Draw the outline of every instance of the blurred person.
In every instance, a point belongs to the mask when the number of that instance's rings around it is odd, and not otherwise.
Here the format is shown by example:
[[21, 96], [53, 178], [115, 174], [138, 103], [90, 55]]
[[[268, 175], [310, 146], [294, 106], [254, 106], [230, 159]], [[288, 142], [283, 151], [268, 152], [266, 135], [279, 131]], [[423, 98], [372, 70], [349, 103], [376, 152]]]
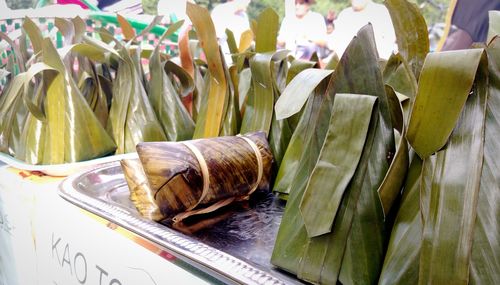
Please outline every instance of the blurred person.
[[321, 14], [310, 10], [310, 6], [314, 4], [314, 0], [295, 0], [295, 15], [287, 16], [282, 21], [278, 36], [278, 46], [288, 49], [298, 58], [305, 59], [309, 59], [314, 52], [319, 52], [321, 48], [326, 46], [326, 26], [324, 18]]
[[389, 58], [391, 54], [396, 48], [396, 38], [394, 29], [389, 12], [384, 5], [375, 3], [371, 0], [351, 0], [351, 6], [341, 11], [334, 23], [335, 29], [328, 39], [328, 47], [341, 57], [350, 42], [360, 29], [367, 24], [371, 23], [373, 27], [376, 45], [380, 57], [385, 59]]
[[234, 35], [236, 43], [239, 44], [240, 37], [243, 32], [250, 29], [250, 25], [249, 18], [246, 11], [249, 4], [251, 0], [229, 0], [224, 3], [219, 4], [212, 10], [211, 15], [215, 28], [217, 37], [220, 39], [223, 44], [226, 40], [226, 35], [225, 30], [228, 29], [232, 31]]
[[500, 0], [477, 0], [473, 1], [467, 0], [457, 0], [451, 2], [449, 9], [449, 14], [445, 30], [445, 35], [439, 45], [438, 49], [443, 51], [448, 50], [467, 49], [475, 42], [486, 42], [489, 25], [489, 20], [488, 11], [495, 10], [500, 10]]
[[327, 28], [326, 33], [328, 35], [332, 33], [335, 27], [334, 22], [336, 18], [336, 16], [335, 11], [331, 10], [329, 10], [325, 18], [325, 23]]

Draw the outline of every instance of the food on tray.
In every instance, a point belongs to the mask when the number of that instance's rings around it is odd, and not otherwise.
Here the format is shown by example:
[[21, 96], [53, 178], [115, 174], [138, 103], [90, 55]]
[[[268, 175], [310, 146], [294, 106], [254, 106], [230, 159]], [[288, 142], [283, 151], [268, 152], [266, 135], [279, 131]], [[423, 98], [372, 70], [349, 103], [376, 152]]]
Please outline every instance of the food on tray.
[[192, 215], [207, 213], [234, 202], [248, 199], [249, 195], [257, 189], [269, 189], [271, 166], [273, 159], [269, 146], [263, 131], [240, 136], [232, 136], [177, 142], [151, 142], [141, 143], [137, 145], [139, 160], [121, 160], [122, 167], [131, 192], [131, 199], [140, 213], [147, 218], [158, 221], [167, 218], [172, 218], [174, 222], [179, 222]]

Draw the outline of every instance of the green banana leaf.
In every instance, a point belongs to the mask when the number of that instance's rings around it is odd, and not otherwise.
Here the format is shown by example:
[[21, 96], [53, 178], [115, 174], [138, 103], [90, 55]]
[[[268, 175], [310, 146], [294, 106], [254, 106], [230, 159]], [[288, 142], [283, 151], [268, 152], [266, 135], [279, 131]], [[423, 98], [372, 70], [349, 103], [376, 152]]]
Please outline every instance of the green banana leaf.
[[285, 119], [299, 112], [305, 104], [311, 93], [318, 84], [327, 77], [331, 75], [334, 72], [331, 70], [327, 70], [308, 68], [296, 75], [289, 83], [286, 88], [277, 101], [275, 107], [277, 119]]
[[44, 39], [42, 47], [43, 59], [46, 64], [57, 70], [58, 74], [54, 77], [52, 81], [47, 82], [47, 94], [44, 102], [44, 106], [47, 122], [47, 135], [43, 158], [44, 164], [54, 164], [81, 161], [90, 159], [113, 153], [116, 146], [95, 116], [85, 100], [79, 91], [76, 84], [69, 75], [60, 57], [50, 39]]
[[76, 33], [74, 25], [72, 21], [67, 19], [55, 17], [55, 25], [58, 29], [59, 31], [62, 35], [64, 40], [63, 41], [63, 45], [65, 46], [73, 44]]
[[421, 244], [422, 224], [420, 213], [420, 185], [422, 166], [422, 161], [417, 155], [413, 155], [406, 179], [402, 198], [399, 210], [396, 217], [387, 249], [383, 267], [378, 283], [382, 285], [389, 284], [418, 284], [419, 265]]
[[[443, 149], [425, 159], [422, 167], [412, 165], [403, 196], [403, 201], [396, 219], [379, 284], [421, 284], [425, 283], [444, 284], [497, 284], [500, 280], [498, 256], [500, 241], [496, 229], [500, 223], [495, 205], [498, 200], [497, 165], [493, 158], [499, 146], [496, 137], [499, 131], [497, 109], [500, 92], [498, 63], [500, 59], [498, 40], [494, 40], [486, 50], [489, 63], [486, 71], [486, 58], [481, 49], [473, 50], [477, 58], [469, 61], [468, 65], [457, 64], [466, 57], [462, 54], [469, 52], [456, 53], [455, 69], [468, 69], [475, 82], [454, 94], [467, 93], [465, 104], [450, 136]], [[419, 187], [408, 185], [408, 181], [415, 180], [417, 170], [413, 168], [422, 168]], [[463, 70], [455, 71], [448, 69], [448, 73], [463, 81]], [[443, 104], [439, 112], [445, 112], [457, 107], [449, 104]], [[420, 110], [423, 115], [435, 108], [426, 104], [426, 109]], [[421, 78], [425, 77], [427, 72], [432, 73], [432, 68], [423, 68]], [[453, 60], [448, 54], [438, 53], [434, 56], [444, 56], [448, 61]], [[422, 80], [419, 85], [419, 90], [429, 88], [421, 85], [431, 83]], [[419, 96], [435, 97], [435, 94], [427, 94], [419, 92]], [[438, 64], [449, 65], [443, 61], [433, 61]], [[442, 79], [438, 77], [435, 82], [442, 84]], [[434, 76], [451, 76], [437, 73]]]
[[373, 108], [377, 97], [364, 95], [356, 96], [336, 93], [330, 126], [318, 159], [309, 179], [299, 207], [309, 237], [316, 237], [330, 232], [344, 193], [356, 170], [364, 147]]
[[[298, 124], [291, 138], [278, 171], [273, 189], [283, 199], [287, 199], [289, 193], [291, 193], [292, 187], [298, 187], [295, 181], [305, 184], [309, 172], [316, 162], [317, 156], [312, 154], [318, 155], [328, 128], [333, 100], [332, 75], [321, 82], [314, 88], [312, 92], [303, 90], [304, 93], [310, 93], [310, 95]], [[303, 172], [301, 176], [296, 175]], [[304, 149], [308, 150], [306, 153]]]
[[488, 11], [489, 21], [487, 42], [490, 43], [495, 36], [500, 35], [500, 11]]
[[16, 70], [9, 69], [12, 74], [16, 75], [17, 73], [24, 72], [26, 68], [25, 67], [25, 61], [22, 56], [21, 50], [19, 45], [18, 45], [6, 34], [2, 32], [0, 32], [0, 40], [4, 40], [8, 43], [10, 47], [12, 52], [12, 56], [14, 56], [19, 70], [16, 73]]
[[[296, 171], [299, 166], [299, 160], [304, 154], [304, 143], [308, 143], [314, 134], [315, 128], [306, 125], [317, 120], [322, 117], [321, 121], [329, 121], [326, 117], [330, 111], [323, 117], [323, 112], [318, 112], [321, 107], [327, 84], [318, 89], [317, 87], [323, 80], [327, 83], [331, 80], [332, 71], [328, 71], [317, 69], [306, 69], [293, 78], [275, 104], [275, 112], [277, 120], [284, 120], [286, 115], [292, 115], [287, 108], [299, 110], [303, 108], [301, 104], [309, 102], [304, 108], [304, 112], [291, 138], [282, 160], [285, 162], [280, 165], [273, 190], [279, 193], [288, 194], [289, 192], [290, 181], [294, 176]], [[316, 103], [311, 102], [316, 100]]]
[[[429, 207], [424, 215], [424, 222], [422, 248], [420, 259], [419, 283], [449, 284], [469, 284], [469, 268], [473, 234], [483, 161], [484, 135], [487, 98], [487, 67], [486, 56], [478, 69], [476, 64], [469, 65], [470, 69], [477, 69], [476, 82], [458, 121], [444, 149], [431, 156], [424, 158], [423, 173], [431, 178], [426, 180], [421, 186], [427, 190], [422, 192], [421, 198]], [[482, 50], [476, 50], [480, 52], [478, 57], [481, 58]]]
[[[380, 138], [380, 122], [378, 109], [372, 113], [368, 113], [370, 125], [368, 135], [362, 145], [364, 149], [359, 165], [354, 161], [356, 172], [351, 180], [347, 179], [349, 186], [342, 198], [342, 204], [336, 216], [331, 232], [315, 237], [308, 236], [301, 218], [304, 217], [304, 209], [299, 213], [298, 209], [303, 191], [292, 192], [287, 205], [273, 253], [272, 262], [279, 267], [297, 274], [299, 278], [310, 282], [324, 284], [335, 284], [338, 280], [344, 284], [353, 283], [372, 283], [377, 280], [383, 254], [383, 215], [376, 191], [377, 185], [370, 185], [374, 182], [364, 177], [367, 173], [380, 183], [385, 173], [384, 169], [378, 174], [369, 169], [367, 160], [371, 160], [370, 164], [375, 166], [375, 161], [379, 162], [384, 155], [379, 146], [384, 143]], [[352, 109], [360, 106], [353, 102], [337, 103], [337, 100], [343, 100], [342, 96], [336, 96], [332, 116], [331, 124], [335, 125], [335, 108], [338, 104], [351, 107], [336, 113], [341, 116], [356, 116], [367, 115]], [[335, 152], [345, 153], [352, 145], [345, 143], [342, 149], [336, 148]], [[349, 124], [339, 128], [360, 130]], [[355, 99], [362, 99], [363, 96], [350, 96]], [[341, 191], [341, 186], [333, 191]], [[379, 149], [378, 153], [370, 150]], [[315, 169], [322, 164], [318, 162]], [[333, 134], [334, 140], [338, 135]], [[328, 212], [324, 209], [322, 213]], [[377, 98], [372, 96], [373, 100]]]
[[468, 50], [453, 51], [438, 53], [432, 53], [428, 55], [425, 61], [420, 78], [418, 93], [416, 97], [409, 122], [407, 137], [408, 141], [421, 158], [425, 158], [441, 149], [446, 143], [452, 131], [461, 112], [473, 83], [476, 72], [483, 50], [479, 49], [472, 49]]
[[[179, 75], [185, 83], [183, 90], [184, 94], [190, 93], [194, 88], [194, 83], [189, 75], [180, 67], [170, 61], [162, 62], [160, 57], [159, 44], [155, 49], [150, 59], [149, 66], [150, 73], [149, 88], [149, 99], [159, 121], [169, 141], [175, 141], [188, 140], [192, 138], [194, 131], [194, 123], [191, 117], [181, 101], [181, 96], [175, 88], [167, 75], [166, 71], [172, 72]], [[162, 37], [170, 36], [168, 32], [172, 33], [176, 30], [170, 29], [176, 24], [173, 24]]]
[[500, 194], [498, 180], [498, 176], [500, 172], [500, 165], [496, 157], [500, 150], [500, 143], [498, 139], [500, 134], [499, 114], [500, 98], [500, 39], [496, 38], [490, 44], [487, 49], [489, 74], [488, 79], [489, 88], [488, 100], [486, 108], [486, 115], [484, 141], [484, 156], [481, 180], [477, 205], [472, 248], [472, 253], [469, 270], [469, 284], [500, 284], [500, 261], [499, 257], [500, 249], [500, 235], [492, 229], [500, 229], [500, 217], [498, 207], [500, 204]]
[[159, 121], [165, 132], [167, 139], [171, 141], [187, 140], [193, 138], [194, 128], [194, 123], [183, 104], [177, 91], [172, 84], [165, 72], [166, 67], [165, 66], [166, 62], [162, 63], [160, 60], [159, 54], [155, 52], [149, 63], [149, 69], [151, 74], [151, 78], [149, 82], [149, 99]]
[[398, 97], [392, 88], [386, 85], [386, 92], [391, 110], [392, 123], [394, 127], [399, 133], [401, 136], [397, 147], [396, 152], [382, 183], [377, 191], [381, 201], [385, 216], [387, 217], [393, 205], [400, 193], [403, 186], [409, 165], [409, 152], [408, 143], [406, 139], [406, 125], [403, 118], [403, 108]]
[[[113, 82], [112, 91], [113, 95], [108, 122], [106, 129], [112, 136], [117, 146], [116, 154], [131, 152], [135, 152], [136, 143], [148, 141], [165, 141], [166, 137], [162, 128], [155, 115], [152, 107], [149, 102], [143, 83], [144, 79], [141, 66], [138, 66], [140, 49], [132, 50], [130, 43], [124, 45], [113, 37], [107, 30], [101, 28], [100, 33], [101, 37], [114, 42], [117, 48], [116, 52], [119, 52], [118, 64], [115, 78]], [[101, 46], [109, 46], [106, 44], [96, 40], [92, 41], [88, 40], [90, 44]]]
[[[409, 97], [413, 103], [415, 97], [417, 93], [417, 81], [407, 62], [399, 52], [395, 54], [391, 55], [383, 71], [383, 76], [385, 84], [389, 85], [397, 92]], [[405, 123], [407, 119], [405, 115]]]
[[84, 35], [85, 35], [86, 29], [86, 24], [84, 20], [78, 16], [70, 20], [74, 23], [73, 24], [75, 32], [73, 44], [81, 42]]
[[228, 92], [227, 96], [229, 97], [228, 105], [224, 108], [227, 110], [225, 116], [222, 127], [221, 131], [220, 136], [229, 136], [238, 134], [238, 132], [241, 126], [241, 117], [238, 104], [239, 100], [238, 93], [238, 73], [237, 66], [232, 66], [227, 68], [224, 62], [224, 67], [228, 81]]
[[394, 26], [399, 53], [403, 56], [411, 67], [414, 75], [418, 79], [425, 58], [429, 51], [429, 39], [426, 22], [424, 18], [416, 4], [410, 2], [406, 0], [386, 0], [384, 3], [388, 10], [391, 16], [392, 22]]
[[248, 98], [248, 94], [250, 93], [252, 82], [251, 78], [252, 74], [251, 73], [250, 68], [243, 68], [239, 73], [238, 83], [239, 105], [240, 113], [242, 117], [244, 116], [245, 108]]
[[255, 35], [255, 53], [268, 53], [276, 51], [277, 41], [277, 36], [279, 28], [279, 18], [275, 11], [272, 8], [268, 7], [260, 14], [257, 20], [257, 25]]
[[23, 107], [23, 88], [25, 83], [24, 80], [24, 72], [13, 78], [9, 85], [0, 99], [0, 119], [0, 151], [14, 156], [17, 151], [20, 137], [19, 129], [22, 124], [18, 115]]
[[196, 30], [197, 35], [206, 57], [210, 76], [210, 82], [208, 95], [206, 112], [202, 118], [198, 113], [195, 130], [194, 138], [209, 137], [215, 137], [219, 135], [222, 125], [224, 116], [227, 111], [223, 108], [228, 105], [229, 98], [227, 96], [227, 83], [217, 40], [214, 26], [207, 9], [187, 2], [187, 14], [191, 20], [193, 25]]
[[252, 92], [248, 94], [247, 102], [244, 113], [240, 133], [247, 133], [257, 131], [263, 131], [268, 135], [270, 131], [273, 114], [274, 102], [274, 86], [271, 68], [274, 68], [274, 63], [285, 59], [287, 51], [282, 50], [282, 51], [266, 53], [259, 53], [253, 56], [250, 60], [250, 68], [252, 76]]
[[155, 115], [153, 108], [150, 104], [139, 74], [126, 50], [123, 47], [119, 52], [125, 60], [120, 62], [113, 85], [113, 96], [107, 128], [108, 132], [112, 135], [117, 145], [116, 154], [134, 152], [137, 143], [148, 141], [162, 141], [166, 140], [165, 134]]
[[298, 59], [292, 58], [289, 69], [288, 70], [286, 80], [286, 85], [288, 85], [293, 79], [293, 78], [304, 70], [310, 68], [312, 68], [316, 66], [315, 62]]
[[[271, 123], [271, 129], [269, 135], [269, 142], [274, 159], [275, 164], [273, 166], [276, 170], [280, 167], [282, 159], [285, 153], [293, 133], [292, 128], [288, 119], [278, 120], [274, 111]], [[282, 91], [286, 88], [286, 80], [288, 69], [288, 61], [285, 59], [274, 63], [275, 68], [271, 70], [273, 85], [274, 105], [281, 95]]]
[[240, 56], [238, 56], [239, 50], [238, 52], [238, 47], [235, 39], [234, 34], [231, 30], [227, 29], [225, 31], [226, 37], [227, 39], [226, 40], [229, 50], [231, 54], [232, 62], [238, 66], [243, 63], [238, 64], [238, 59], [240, 58], [244, 59]]
[[34, 55], [38, 54], [42, 51], [43, 39], [42, 34], [39, 28], [36, 23], [33, 22], [30, 18], [26, 17], [25, 16], [22, 27], [23, 27], [24, 32], [25, 31], [29, 38], [32, 46]]
[[[284, 64], [287, 68], [286, 73], [286, 78], [281, 83], [282, 87], [279, 89], [281, 94], [284, 92], [285, 88], [297, 74], [306, 69], [309, 68], [317, 67], [317, 64], [315, 62], [298, 59], [296, 59], [289, 55], [289, 66]], [[302, 107], [301, 111], [293, 115], [287, 119], [288, 124], [292, 132], [295, 130], [302, 115], [304, 109]]]
[[[54, 69], [41, 62], [33, 64], [24, 74], [17, 75], [23, 80], [23, 89], [22, 94], [25, 105], [29, 111], [26, 116], [25, 121], [22, 125], [20, 140], [20, 143], [15, 153], [15, 157], [28, 163], [33, 164], [40, 164], [44, 163], [45, 140], [48, 135], [46, 130], [47, 128], [47, 121], [45, 116], [38, 106], [42, 105], [44, 96], [43, 95], [44, 86], [43, 86], [43, 76], [36, 76], [44, 71], [42, 75], [46, 75], [45, 71], [54, 71]], [[30, 83], [34, 77], [36, 83], [33, 87]], [[51, 78], [46, 76], [44, 78]]]
[[[359, 31], [357, 36], [351, 43], [341, 59], [333, 77], [335, 83], [320, 95], [330, 96], [330, 105], [333, 101], [333, 92], [364, 94], [373, 94], [379, 96], [379, 103], [387, 130], [391, 130], [390, 114], [381, 74], [378, 65], [378, 60], [374, 46], [373, 32], [370, 26], [366, 26]], [[326, 133], [325, 127], [328, 123], [331, 109], [321, 107], [322, 99], [317, 99], [314, 110], [306, 108], [296, 129], [291, 139], [276, 178], [273, 191], [286, 195], [304, 186], [317, 158]], [[282, 105], [284, 113], [288, 113], [285, 106], [295, 110], [300, 110], [302, 100], [299, 96], [299, 100], [293, 100], [299, 103], [290, 103]], [[280, 102], [277, 102], [276, 112], [279, 119], [282, 114], [278, 110]], [[280, 101], [286, 102], [286, 95], [282, 94]], [[303, 97], [304, 90], [295, 93]], [[289, 107], [289, 104], [296, 104], [300, 107]], [[289, 93], [291, 98], [296, 94]], [[360, 82], [354, 85], [350, 82]], [[354, 70], [350, 66], [358, 67]], [[308, 148], [308, 152], [302, 151]], [[309, 114], [312, 110], [314, 114]], [[386, 154], [389, 155], [391, 151]]]
[[[15, 157], [30, 164], [42, 164], [46, 138], [47, 136], [47, 127], [46, 120], [40, 120], [40, 116], [36, 116], [32, 113], [28, 112], [21, 134], [20, 146], [16, 152]], [[42, 94], [43, 86], [39, 85], [35, 92], [34, 101], [37, 106], [41, 105], [43, 97]]]
[[106, 96], [103, 92], [98, 81], [98, 75], [91, 71], [93, 73], [92, 75], [84, 71], [82, 74], [78, 83], [78, 88], [80, 89], [82, 96], [83, 96], [103, 127], [105, 127], [107, 123], [108, 113], [108, 109]]
[[259, 15], [257, 22], [257, 30], [255, 34], [255, 40], [256, 46], [255, 50], [256, 54], [250, 59], [250, 64], [252, 87], [252, 92], [247, 95], [246, 103], [240, 131], [242, 133], [247, 133], [257, 131], [263, 131], [269, 136], [273, 119], [273, 110], [275, 99], [275, 79], [278, 77], [273, 77], [273, 70], [276, 64], [278, 64], [286, 58], [287, 52], [283, 50], [276, 52], [276, 37], [279, 27], [279, 18], [272, 8], [268, 8]]
[[[326, 134], [320, 133], [319, 125], [308, 124], [314, 131], [313, 140], [307, 145], [308, 155], [302, 156], [294, 178], [290, 184], [292, 189], [283, 218], [272, 257], [273, 264], [288, 271], [298, 274], [298, 277], [320, 283], [334, 284], [338, 281], [344, 284], [351, 283], [374, 283], [378, 278], [384, 255], [385, 233], [383, 211], [376, 191], [383, 179], [388, 168], [387, 155], [394, 150], [394, 142], [388, 104], [378, 62], [371, 26], [368, 25], [360, 30], [348, 47], [341, 60], [333, 77], [333, 88], [339, 90], [354, 89], [355, 93], [375, 94], [379, 102], [378, 106], [370, 122], [369, 132], [359, 164], [340, 205], [339, 211], [336, 216], [331, 233], [309, 239], [298, 209], [308, 180], [319, 155], [318, 140], [322, 145]], [[306, 107], [302, 118], [310, 116]], [[357, 63], [357, 69], [349, 68], [353, 62]], [[357, 82], [364, 83], [354, 86], [349, 82]], [[302, 127], [300, 122], [296, 132]], [[364, 80], [355, 80], [360, 77]]]

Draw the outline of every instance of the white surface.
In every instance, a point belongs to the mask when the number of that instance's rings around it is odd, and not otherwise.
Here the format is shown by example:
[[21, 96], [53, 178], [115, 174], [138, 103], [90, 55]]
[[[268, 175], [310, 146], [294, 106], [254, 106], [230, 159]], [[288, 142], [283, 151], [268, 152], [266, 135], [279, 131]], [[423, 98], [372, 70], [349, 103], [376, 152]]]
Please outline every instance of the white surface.
[[35, 183], [29, 178], [24, 178], [4, 165], [0, 170], [0, 214], [8, 217], [11, 230], [0, 229], [0, 285], [69, 285], [90, 284], [101, 285], [138, 284], [142, 285], [167, 284], [206, 284], [207, 282], [160, 256], [144, 247], [119, 232], [108, 227], [86, 212], [64, 200], [57, 194], [57, 187], [63, 178], [43, 177], [35, 177]]
[[96, 166], [96, 165], [103, 164], [124, 159], [128, 159], [137, 158], [137, 153], [132, 153], [109, 156], [86, 161], [71, 163], [51, 165], [36, 165], [28, 164], [9, 155], [4, 153], [0, 153], [0, 162], [4, 162], [4, 163], [16, 168], [29, 171], [39, 171], [48, 175], [55, 176], [67, 176], [71, 174], [88, 170]]

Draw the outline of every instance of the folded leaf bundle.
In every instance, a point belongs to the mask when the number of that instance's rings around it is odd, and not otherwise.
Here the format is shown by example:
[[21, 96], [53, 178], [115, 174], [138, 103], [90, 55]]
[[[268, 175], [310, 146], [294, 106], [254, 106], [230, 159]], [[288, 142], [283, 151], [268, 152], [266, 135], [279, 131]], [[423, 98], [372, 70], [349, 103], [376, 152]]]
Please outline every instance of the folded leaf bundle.
[[247, 199], [250, 194], [257, 189], [269, 189], [271, 166], [273, 158], [264, 132], [259, 132], [241, 136], [230, 136], [207, 139], [203, 139], [180, 142], [153, 142], [141, 143], [137, 145], [139, 160], [121, 160], [123, 171], [131, 192], [131, 199], [140, 213], [147, 218], [158, 221], [167, 218], [173, 218], [174, 222], [178, 222], [192, 215], [210, 212], [235, 201]]
[[[322, 95], [314, 93], [309, 99], [303, 113], [281, 166], [296, 171], [290, 178], [282, 176], [282, 183], [286, 180], [290, 193], [271, 258], [273, 264], [296, 275], [300, 279], [316, 284], [373, 284], [377, 282], [383, 261], [386, 230], [383, 211], [377, 191], [387, 172], [394, 148], [394, 138], [388, 100], [378, 63], [372, 28], [368, 25], [360, 30], [347, 49], [333, 74], [326, 82], [330, 87], [320, 87], [315, 90], [325, 90]], [[325, 82], [321, 77], [328, 78], [328, 73], [322, 74], [311, 70], [306, 73], [315, 76], [315, 82]], [[300, 146], [303, 141], [308, 148], [308, 155], [297, 156]], [[294, 135], [301, 130], [308, 134], [300, 138]], [[293, 168], [292, 161], [296, 161], [300, 164]], [[296, 112], [303, 107], [297, 103]], [[311, 113], [313, 109], [320, 110], [315, 114]], [[321, 108], [311, 104], [322, 104]], [[312, 118], [308, 123], [304, 118]], [[325, 131], [325, 122], [329, 122]]]

